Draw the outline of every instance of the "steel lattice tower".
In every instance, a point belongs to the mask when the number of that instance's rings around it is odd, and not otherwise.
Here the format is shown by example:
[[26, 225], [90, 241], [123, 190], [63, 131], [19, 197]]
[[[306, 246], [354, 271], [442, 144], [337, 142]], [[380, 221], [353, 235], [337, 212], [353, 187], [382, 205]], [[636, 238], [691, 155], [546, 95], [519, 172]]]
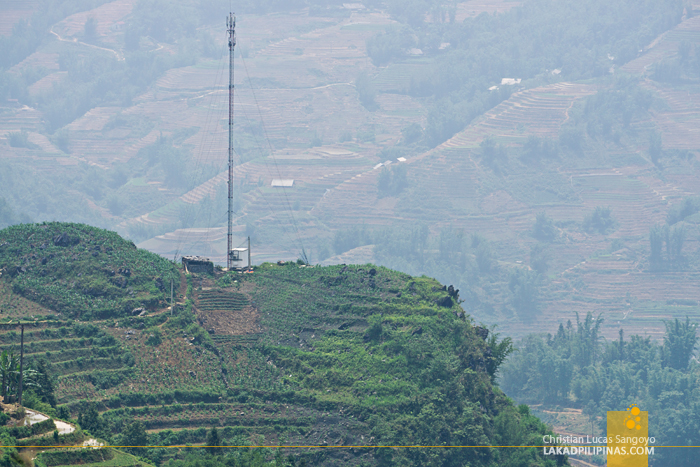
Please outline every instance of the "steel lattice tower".
[[227, 18], [228, 45], [229, 49], [229, 109], [228, 132], [228, 222], [227, 245], [227, 268], [231, 270], [232, 264], [232, 239], [233, 217], [233, 196], [234, 192], [233, 167], [233, 122], [234, 100], [234, 70], [233, 66], [234, 60], [234, 49], [236, 44], [235, 29], [235, 17], [231, 12]]

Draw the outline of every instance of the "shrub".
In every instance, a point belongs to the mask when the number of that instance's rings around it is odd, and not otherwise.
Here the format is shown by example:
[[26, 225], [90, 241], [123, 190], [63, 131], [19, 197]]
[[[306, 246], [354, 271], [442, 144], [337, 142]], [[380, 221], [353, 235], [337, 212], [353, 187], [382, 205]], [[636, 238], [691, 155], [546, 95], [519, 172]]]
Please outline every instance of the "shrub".
[[585, 217], [582, 226], [583, 230], [587, 232], [596, 232], [603, 235], [615, 229], [617, 222], [612, 216], [610, 207], [597, 206], [593, 212]]
[[28, 140], [28, 133], [25, 129], [15, 132], [9, 132], [8, 137], [9, 143], [11, 147], [20, 148], [31, 148], [29, 149], [37, 148], [37, 146]]
[[544, 211], [537, 214], [535, 222], [533, 226], [533, 237], [541, 241], [550, 242], [554, 241], [559, 235], [552, 219]]
[[147, 330], [148, 336], [145, 343], [147, 345], [156, 347], [162, 343], [162, 334], [159, 328], [154, 327]]

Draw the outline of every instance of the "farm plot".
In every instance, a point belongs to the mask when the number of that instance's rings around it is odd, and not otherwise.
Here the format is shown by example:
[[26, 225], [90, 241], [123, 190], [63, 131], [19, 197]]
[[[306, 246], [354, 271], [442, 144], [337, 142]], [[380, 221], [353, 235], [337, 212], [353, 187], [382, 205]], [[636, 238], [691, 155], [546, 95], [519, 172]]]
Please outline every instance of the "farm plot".
[[686, 40], [700, 42], [700, 19], [696, 16], [683, 21], [674, 28], [661, 35], [645, 48], [643, 54], [637, 58], [623, 65], [620, 69], [626, 73], [641, 74], [647, 74], [651, 73], [653, 65], [665, 59], [672, 58], [677, 55], [678, 46], [682, 40]]
[[[582, 316], [589, 312], [596, 314], [602, 313], [606, 320], [602, 329], [606, 338], [615, 338], [618, 328], [623, 327], [626, 333], [636, 333], [650, 335], [660, 339], [664, 332], [663, 319], [682, 318], [686, 315], [697, 318], [699, 313], [697, 306], [697, 284], [700, 277], [695, 273], [657, 273], [641, 272], [638, 262], [623, 252], [603, 255], [586, 261], [566, 272], [550, 286], [545, 308], [538, 318], [538, 325], [545, 325], [548, 332], [554, 332], [558, 323], [571, 319], [575, 312]], [[672, 306], [678, 304], [696, 303], [694, 306]]]
[[43, 114], [39, 111], [25, 105], [20, 107], [2, 107], [2, 112], [0, 112], [0, 134], [5, 135], [10, 132], [24, 129], [30, 131], [40, 131], [43, 123]]
[[[329, 83], [354, 81], [359, 71], [373, 68], [366, 54], [365, 41], [384, 27], [393, 23], [387, 14], [378, 12], [353, 11], [350, 17], [337, 24], [330, 25], [327, 18], [311, 19], [310, 27], [317, 25], [313, 30], [296, 37], [289, 37], [281, 41], [272, 43], [258, 53], [277, 59], [280, 64], [297, 62], [303, 60], [310, 71], [303, 80], [315, 75], [324, 79]], [[271, 76], [282, 82], [289, 80], [289, 76], [280, 75], [279, 79], [274, 72]], [[309, 61], [314, 65], [308, 66]]]
[[[109, 412], [108, 418], [120, 418], [127, 417], [143, 422], [147, 430], [160, 432], [164, 430], [193, 429], [215, 426], [220, 427], [236, 427], [239, 431], [247, 430], [256, 431], [262, 428], [265, 432], [278, 427], [284, 427], [288, 430], [311, 427], [312, 423], [311, 417], [305, 416], [298, 417], [295, 411], [289, 410], [278, 404], [268, 406], [261, 404], [222, 403], [209, 403], [200, 402], [157, 406], [149, 406], [134, 408], [115, 409]], [[166, 432], [159, 436], [169, 436]]]
[[507, 141], [522, 142], [528, 134], [533, 134], [541, 137], [556, 138], [561, 125], [568, 119], [568, 111], [576, 100], [594, 93], [597, 89], [591, 85], [568, 83], [558, 83], [518, 92], [508, 99], [486, 113], [466, 129], [437, 148], [460, 147], [474, 147], [488, 135]]
[[59, 62], [58, 64], [59, 53], [38, 51], [33, 53], [19, 63], [15, 65], [8, 70], [9, 72], [18, 74], [27, 68], [44, 68], [48, 70], [55, 71], [59, 71]]
[[67, 72], [57, 71], [46, 76], [37, 81], [33, 84], [27, 88], [30, 95], [35, 96], [51, 91], [54, 86], [60, 84], [67, 76]]
[[583, 201], [584, 207], [576, 211], [582, 220], [584, 215], [594, 210], [596, 206], [606, 205], [610, 207], [620, 225], [611, 237], [621, 237], [647, 234], [650, 226], [665, 220], [668, 203], [662, 196], [655, 192], [641, 180], [620, 175], [600, 173], [602, 174], [588, 174], [572, 175], [572, 185]]
[[655, 123], [662, 133], [664, 147], [676, 149], [687, 149], [694, 150], [700, 148], [700, 133], [698, 129], [698, 123], [700, 119], [700, 93], [697, 89], [690, 87], [683, 89], [674, 89], [648, 80], [644, 86], [653, 91], [664, 100], [667, 105], [667, 109], [654, 111], [652, 115]]
[[218, 335], [240, 335], [255, 334], [259, 332], [257, 309], [251, 306], [249, 298], [245, 295], [237, 292], [222, 290], [204, 290], [196, 293], [195, 307], [199, 323], [211, 334]]
[[[34, 360], [43, 359], [51, 365], [53, 374], [57, 376], [56, 397], [59, 402], [71, 401], [80, 398], [94, 397], [104, 389], [115, 385], [114, 381], [128, 376], [133, 371], [125, 362], [123, 349], [119, 346], [117, 341], [98, 326], [68, 323], [56, 320], [43, 322], [24, 327], [25, 359]], [[20, 340], [19, 331], [5, 325], [0, 332], [0, 349], [18, 352]]]
[[381, 170], [371, 170], [355, 175], [324, 194], [316, 206], [311, 210], [311, 214], [337, 227], [357, 225], [359, 220], [368, 225], [387, 225], [397, 219], [394, 212], [395, 199], [378, 200], [377, 178]]
[[482, 13], [492, 14], [497, 13], [502, 13], [523, 3], [519, 1], [503, 0], [471, 0], [473, 1], [462, 2], [458, 3], [456, 8], [455, 21], [460, 22], [469, 17], [475, 17]]
[[35, 10], [39, 8], [41, 4], [41, 2], [37, 0], [5, 0], [0, 7], [0, 35], [10, 36], [11, 35], [14, 25], [22, 19], [29, 19]]
[[133, 0], [116, 0], [93, 9], [72, 15], [55, 25], [52, 29], [62, 36], [75, 37], [84, 31], [85, 22], [90, 18], [94, 18], [96, 22], [96, 31], [101, 41], [116, 42], [116, 38], [114, 32], [120, 30], [121, 20], [132, 12], [133, 7], [136, 2]]
[[405, 93], [409, 88], [413, 77], [420, 74], [421, 72], [430, 70], [430, 63], [424, 60], [417, 60], [408, 60], [398, 63], [392, 63], [382, 69], [372, 78], [372, 82], [378, 92], [392, 92]]

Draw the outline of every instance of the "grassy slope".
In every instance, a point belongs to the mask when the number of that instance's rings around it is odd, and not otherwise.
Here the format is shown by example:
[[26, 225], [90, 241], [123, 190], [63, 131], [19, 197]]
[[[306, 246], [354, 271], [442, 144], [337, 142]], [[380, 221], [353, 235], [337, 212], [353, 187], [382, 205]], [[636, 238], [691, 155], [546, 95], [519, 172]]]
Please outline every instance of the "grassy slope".
[[[97, 402], [107, 434], [112, 436], [121, 422], [143, 421], [150, 433], [149, 443], [161, 445], [205, 442], [205, 427], [219, 426], [225, 439], [247, 443], [311, 445], [463, 445], [538, 444], [547, 428], [521, 408], [516, 408], [492, 383], [487, 369], [492, 362], [491, 349], [459, 307], [436, 280], [368, 266], [313, 268], [264, 264], [251, 274], [217, 274], [217, 278], [188, 275], [187, 301], [172, 315], [156, 311], [149, 316], [102, 320], [93, 313], [90, 325], [56, 319], [24, 333], [29, 357], [47, 356], [59, 378], [56, 397], [76, 415], [89, 401]], [[369, 448], [310, 451], [315, 465], [392, 462], [404, 465], [459, 464], [466, 456], [479, 465], [505, 465], [527, 459], [535, 465], [548, 465], [535, 448], [509, 451], [492, 449], [395, 449]], [[51, 224], [51, 230], [74, 229], [89, 238], [113, 238], [113, 256], [128, 258], [152, 257], [107, 233], [82, 226]], [[235, 324], [242, 315], [255, 318], [257, 327], [211, 327], [212, 336], [200, 326], [218, 312]], [[80, 243], [67, 258], [82, 258], [80, 271], [98, 271], [102, 256], [85, 255]], [[31, 258], [32, 247], [27, 242], [12, 247], [15, 258]], [[17, 334], [8, 329], [0, 331], [0, 346], [16, 345]], [[33, 299], [48, 303], [52, 289], [41, 288]], [[28, 226], [0, 231], [0, 238], [19, 238], [11, 233]], [[12, 282], [41, 268], [36, 264], [13, 278]], [[62, 277], [64, 281], [74, 280], [75, 269]], [[437, 306], [438, 298], [453, 306]]]
[[0, 267], [3, 271], [3, 279], [11, 283], [13, 292], [72, 317], [88, 319], [93, 316], [110, 317], [124, 315], [141, 306], [154, 309], [164, 297], [164, 284], [179, 276], [175, 266], [160, 256], [136, 248], [134, 244], [113, 233], [81, 224], [68, 224], [55, 223], [15, 225], [0, 232]]

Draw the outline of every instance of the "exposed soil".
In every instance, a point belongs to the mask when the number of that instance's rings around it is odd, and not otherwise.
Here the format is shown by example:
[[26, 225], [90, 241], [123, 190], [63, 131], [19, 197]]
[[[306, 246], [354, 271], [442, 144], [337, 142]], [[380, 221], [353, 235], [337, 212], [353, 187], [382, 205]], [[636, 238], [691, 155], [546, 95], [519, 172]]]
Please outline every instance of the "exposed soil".
[[215, 310], [205, 311], [197, 310], [197, 317], [203, 327], [211, 333], [217, 335], [238, 335], [255, 334], [261, 332], [261, 328], [258, 324], [259, 314], [257, 309], [252, 306], [247, 306], [243, 309], [234, 311], [220, 310]]

